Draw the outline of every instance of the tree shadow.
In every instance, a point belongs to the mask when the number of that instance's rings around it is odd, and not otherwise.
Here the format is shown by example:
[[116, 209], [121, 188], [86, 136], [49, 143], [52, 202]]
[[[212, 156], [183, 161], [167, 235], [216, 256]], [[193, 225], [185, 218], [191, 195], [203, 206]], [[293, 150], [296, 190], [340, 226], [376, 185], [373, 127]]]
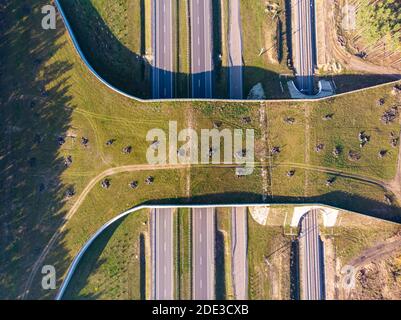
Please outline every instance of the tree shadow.
[[[14, 299], [20, 297], [33, 265], [51, 236], [58, 228], [63, 217], [66, 213], [63, 208], [67, 201], [66, 190], [75, 187], [64, 185], [61, 180], [61, 176], [66, 169], [60, 150], [59, 138], [67, 139], [73, 107], [69, 93], [69, 80], [68, 73], [74, 65], [67, 61], [51, 61], [54, 56], [65, 44], [57, 40], [63, 35], [63, 27], [56, 30], [42, 30], [41, 25], [41, 8], [44, 3], [5, 0], [0, 2], [0, 55], [2, 60], [0, 66], [0, 117], [1, 121], [0, 160], [0, 299]], [[59, 256], [67, 256], [66, 250], [60, 249]], [[34, 284], [35, 288], [40, 287], [40, 281]]]
[[[115, 87], [131, 95], [144, 99], [155, 98], [159, 99], [174, 98], [201, 98], [206, 96], [204, 84], [200, 85], [199, 81], [203, 82], [209, 76], [212, 80], [213, 92], [212, 97], [216, 99], [229, 99], [230, 87], [230, 73], [237, 74], [239, 67], [235, 66], [231, 68], [223, 66], [219, 56], [222, 51], [220, 25], [219, 21], [215, 19], [213, 27], [215, 39], [213, 50], [214, 69], [208, 72], [193, 74], [189, 74], [154, 68], [145, 57], [145, 18], [142, 11], [140, 15], [141, 28], [138, 32], [141, 39], [140, 52], [134, 52], [121, 42], [115, 35], [90, 1], [83, 2], [78, 0], [71, 1], [61, 0], [61, 4], [67, 16], [80, 46], [86, 58], [97, 73], [109, 83]], [[252, 88], [258, 83], [262, 83], [267, 99], [286, 99], [290, 98], [286, 80], [296, 80], [295, 76], [282, 75], [276, 72], [244, 64], [242, 68], [243, 78], [243, 99], [247, 98]], [[401, 79], [401, 71], [400, 74], [388, 75], [359, 74], [322, 76], [320, 79], [334, 80], [335, 93], [341, 93]], [[287, 34], [291, 28], [291, 21], [287, 19], [286, 31], [287, 63], [292, 69], [291, 54], [291, 34]], [[214, 4], [214, 15], [217, 16], [221, 7]], [[158, 74], [156, 81], [153, 75]], [[143, 0], [140, 8], [144, 8]], [[314, 81], [311, 77], [306, 81]], [[177, 65], [181, 61], [177, 60]], [[300, 82], [298, 77], [296, 82]], [[175, 87], [178, 83], [179, 87]]]
[[[90, 254], [85, 254], [82, 258], [66, 291], [63, 297], [64, 300], [94, 300], [99, 299], [103, 292], [101, 290], [93, 293], [86, 293], [80, 292], [87, 286], [89, 277], [93, 274], [107, 261], [106, 258], [99, 259], [110, 240], [118, 228], [125, 220], [125, 217], [110, 226], [94, 241], [90, 248]], [[141, 247], [142, 249], [142, 239], [139, 239]], [[141, 293], [145, 289], [141, 287]]]
[[[142, 98], [151, 98], [151, 79], [148, 75], [150, 66], [144, 57], [145, 52], [145, 33], [138, 29], [138, 36], [141, 38], [140, 43], [140, 52], [134, 52], [120, 41], [106, 23], [93, 5], [91, 1], [72, 0], [60, 0], [60, 3], [67, 16], [81, 49], [84, 53], [86, 58], [94, 69], [109, 83], [123, 91]], [[145, 18], [142, 13], [140, 16], [141, 25], [145, 23]], [[140, 7], [144, 7], [143, 1]]]
[[[381, 202], [367, 198], [342, 192], [335, 191], [320, 196], [308, 197], [297, 197], [275, 196], [266, 202], [262, 201], [263, 194], [244, 192], [235, 192], [219, 194], [209, 194], [201, 196], [195, 196], [191, 198], [191, 205], [200, 205], [211, 204], [233, 206], [240, 204], [291, 204], [295, 205], [310, 204], [319, 204], [333, 206], [345, 210], [349, 210], [372, 217], [394, 222], [401, 223], [401, 207], [387, 205]], [[83, 295], [79, 293], [81, 289], [85, 287], [91, 274], [98, 269], [103, 262], [99, 258], [104, 248], [118, 226], [124, 220], [121, 220], [104, 231], [104, 232], [89, 249], [84, 257], [79, 263], [76, 270], [77, 270], [68, 287], [65, 297], [68, 299], [96, 299], [98, 294], [90, 294]], [[224, 299], [226, 294], [225, 290], [224, 251], [224, 235], [216, 229], [216, 245], [215, 249], [216, 273], [216, 299]], [[294, 238], [291, 243], [291, 257], [290, 276], [293, 280], [292, 283], [298, 283], [299, 275], [298, 246], [297, 242]], [[159, 200], [145, 202], [141, 205], [188, 205], [188, 198], [168, 198]], [[299, 299], [299, 286], [293, 285], [291, 288], [291, 299]]]
[[[234, 192], [207, 194], [200, 196], [192, 196], [190, 204], [194, 205], [217, 204], [215, 205], [246, 204], [252, 203], [255, 204], [268, 204], [275, 205], [286, 204], [291, 205], [318, 204], [330, 206], [343, 210], [355, 212], [360, 214], [393, 222], [401, 223], [401, 208], [395, 205], [389, 205], [379, 201], [361, 196], [340, 191], [333, 191], [321, 195], [308, 197], [298, 196], [300, 197], [274, 195], [274, 197], [269, 196], [266, 201], [262, 201], [264, 194], [248, 192]], [[188, 198], [174, 198], [172, 199], [166, 199], [154, 200], [143, 203], [149, 205], [188, 205]]]
[[294, 239], [291, 240], [290, 259], [290, 299], [293, 300], [300, 300], [300, 280], [299, 259], [299, 247], [298, 240]]
[[225, 247], [226, 245], [224, 233], [220, 230], [219, 231], [216, 215], [214, 220], [215, 228], [215, 255], [214, 253], [215, 261], [215, 290], [216, 300], [223, 300], [227, 298], [226, 285], [226, 275], [227, 271], [225, 267], [226, 265], [226, 249]]
[[[53, 62], [54, 54], [64, 46], [59, 40], [65, 31], [64, 28], [46, 31], [40, 28], [41, 18], [40, 12], [42, 4], [37, 3], [31, 4], [9, 0], [0, 2], [0, 55], [2, 59], [0, 66], [0, 117], [1, 121], [0, 158], [0, 292], [0, 299], [17, 298], [23, 290], [33, 266], [31, 262], [36, 261], [43, 249], [43, 244], [47, 243], [63, 221], [65, 214], [64, 206], [68, 200], [65, 195], [66, 190], [75, 186], [62, 184], [61, 176], [66, 169], [63, 158], [60, 154], [59, 136], [67, 139], [73, 110], [72, 98], [69, 94], [68, 73], [74, 66], [68, 61]], [[129, 73], [126, 79], [123, 70], [119, 66], [126, 65], [127, 57], [134, 68], [142, 68], [144, 63], [139, 57], [123, 47], [101, 20], [96, 24], [88, 19], [89, 26], [100, 34], [106, 32], [111, 39], [112, 51], [105, 50], [105, 44], [90, 46], [96, 44], [92, 33], [87, 33], [86, 38], [81, 34], [80, 43], [90, 40], [85, 46], [87, 52], [92, 53], [100, 73], [110, 74], [110, 78], [117, 84], [127, 85], [140, 95], [149, 96], [150, 83], [138, 80], [135, 72]], [[273, 203], [291, 202], [295, 203], [310, 202], [319, 202], [379, 217], [384, 217], [394, 221], [400, 222], [400, 209], [370, 200], [338, 192], [316, 197], [305, 198], [275, 197], [269, 200]], [[234, 198], [241, 202], [260, 202], [262, 198], [261, 194], [231, 193], [222, 195], [216, 194], [193, 198], [201, 203], [230, 203]], [[57, 251], [52, 253], [57, 263], [56, 270], [66, 270], [70, 262], [68, 253], [63, 246], [64, 232], [60, 237]], [[40, 281], [35, 281], [29, 298], [40, 297], [50, 297], [54, 293], [41, 291]], [[78, 23], [82, 17], [73, 5], [65, 6]], [[120, 64], [115, 64], [114, 57], [122, 50]], [[176, 199], [166, 199], [159, 202], [177, 203]], [[178, 199], [179, 203], [188, 203], [187, 198]], [[97, 58], [102, 50], [102, 60]]]

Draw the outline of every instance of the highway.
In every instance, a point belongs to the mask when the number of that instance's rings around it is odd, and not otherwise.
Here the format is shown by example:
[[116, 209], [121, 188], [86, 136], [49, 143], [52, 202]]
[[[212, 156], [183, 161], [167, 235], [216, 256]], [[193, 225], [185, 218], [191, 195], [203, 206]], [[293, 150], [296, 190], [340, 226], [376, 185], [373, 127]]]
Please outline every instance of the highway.
[[229, 0], [229, 33], [228, 37], [229, 47], [229, 91], [230, 99], [243, 99], [243, 71], [242, 48], [241, 16], [240, 11], [240, 0]]
[[324, 272], [322, 266], [322, 258], [323, 260], [320, 244], [318, 218], [318, 210], [313, 210], [304, 215], [301, 222], [301, 234], [300, 238], [301, 246], [302, 274], [302, 296], [303, 300], [323, 300], [324, 275], [323, 277]]
[[212, 4], [212, 0], [190, 0], [191, 40], [191, 59], [192, 89], [192, 98], [213, 98], [213, 35], [212, 20], [213, 22]]
[[213, 300], [215, 297], [215, 218], [215, 211], [211, 208], [201, 208], [197, 209], [192, 209], [192, 291], [192, 298], [195, 300]]
[[173, 240], [173, 209], [151, 209], [151, 228], [152, 250], [152, 300], [174, 300], [174, 256], [173, 247], [174, 249]]
[[294, 42], [295, 50], [295, 60], [294, 64], [296, 72], [296, 85], [301, 92], [309, 95], [314, 93], [314, 80], [315, 58], [315, 48], [316, 50], [315, 37], [314, 4], [314, 0], [296, 0], [293, 8], [293, 12], [295, 36]]
[[173, 66], [173, 29], [172, 0], [152, 0], [152, 50], [153, 54], [152, 71], [152, 95], [154, 99], [164, 99], [173, 98], [174, 73]]
[[237, 300], [248, 300], [248, 274], [247, 251], [247, 207], [233, 208], [232, 210], [232, 228], [231, 232], [232, 246], [232, 263], [233, 281], [234, 295]]

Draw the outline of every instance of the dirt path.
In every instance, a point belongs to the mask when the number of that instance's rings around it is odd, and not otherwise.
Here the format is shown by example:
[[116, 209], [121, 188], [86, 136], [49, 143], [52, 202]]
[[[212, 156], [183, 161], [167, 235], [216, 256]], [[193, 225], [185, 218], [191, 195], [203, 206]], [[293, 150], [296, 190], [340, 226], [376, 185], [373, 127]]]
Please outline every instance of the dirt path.
[[[78, 210], [92, 189], [103, 179], [110, 176], [122, 173], [144, 171], [167, 170], [176, 170], [187, 169], [192, 166], [187, 164], [165, 165], [154, 165], [145, 164], [141, 165], [132, 165], [110, 168], [99, 174], [90, 181], [79, 196], [76, 201], [62, 221], [57, 231], [53, 235], [34, 264], [27, 281], [22, 294], [22, 299], [27, 299], [33, 281], [46, 257], [57, 241], [59, 237], [66, 228], [68, 223]], [[343, 172], [328, 168], [314, 166], [294, 163], [282, 163], [281, 165], [291, 166], [295, 168], [331, 173], [344, 177], [358, 180], [380, 186], [387, 190], [390, 187], [388, 183], [375, 179], [353, 174], [348, 174]], [[197, 168], [207, 167], [222, 168], [236, 168], [236, 164], [230, 165], [224, 165], [196, 165]], [[261, 162], [256, 162], [254, 167], [266, 168], [271, 166], [271, 163]]]
[[319, 166], [309, 165], [298, 163], [286, 162], [282, 162], [284, 163], [276, 164], [276, 166], [288, 166], [300, 169], [315, 171], [334, 174], [345, 178], [349, 178], [376, 185], [388, 190], [392, 191], [390, 184], [386, 182], [378, 179], [367, 177], [361, 175], [349, 173], [340, 170], [336, 170], [331, 168]]
[[362, 252], [359, 256], [355, 258], [350, 261], [349, 265], [353, 266], [357, 268], [361, 267], [376, 260], [385, 258], [401, 250], [401, 235], [395, 237], [389, 242], [384, 242], [377, 245]]
[[166, 165], [162, 166], [154, 165], [131, 165], [129, 166], [125, 166], [109, 169], [99, 174], [90, 181], [79, 196], [76, 201], [62, 221], [57, 231], [53, 235], [34, 264], [31, 272], [29, 276], [22, 295], [22, 299], [26, 299], [28, 295], [33, 281], [39, 269], [49, 252], [65, 229], [69, 221], [78, 210], [92, 189], [97, 184], [103, 179], [109, 176], [116, 175], [114, 174], [152, 170], [164, 170], [185, 169], [188, 165]]

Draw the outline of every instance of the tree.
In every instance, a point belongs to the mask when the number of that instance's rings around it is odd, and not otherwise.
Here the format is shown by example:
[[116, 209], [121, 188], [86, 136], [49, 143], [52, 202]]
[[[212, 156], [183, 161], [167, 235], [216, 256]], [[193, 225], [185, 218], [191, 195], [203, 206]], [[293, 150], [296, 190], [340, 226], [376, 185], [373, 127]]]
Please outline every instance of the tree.
[[357, 20], [358, 26], [364, 28], [364, 37], [370, 42], [375, 43], [382, 39], [394, 50], [401, 49], [401, 1], [397, 0], [381, 0], [377, 1], [371, 1], [366, 5], [362, 6], [357, 15]]

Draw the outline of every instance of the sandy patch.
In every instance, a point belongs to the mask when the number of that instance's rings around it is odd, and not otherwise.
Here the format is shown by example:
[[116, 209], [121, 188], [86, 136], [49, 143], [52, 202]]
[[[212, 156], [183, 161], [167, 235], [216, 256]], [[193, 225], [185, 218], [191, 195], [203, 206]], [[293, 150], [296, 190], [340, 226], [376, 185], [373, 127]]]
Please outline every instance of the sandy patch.
[[250, 207], [249, 210], [252, 217], [257, 223], [264, 226], [267, 224], [267, 220], [270, 210], [270, 208], [268, 207]]

